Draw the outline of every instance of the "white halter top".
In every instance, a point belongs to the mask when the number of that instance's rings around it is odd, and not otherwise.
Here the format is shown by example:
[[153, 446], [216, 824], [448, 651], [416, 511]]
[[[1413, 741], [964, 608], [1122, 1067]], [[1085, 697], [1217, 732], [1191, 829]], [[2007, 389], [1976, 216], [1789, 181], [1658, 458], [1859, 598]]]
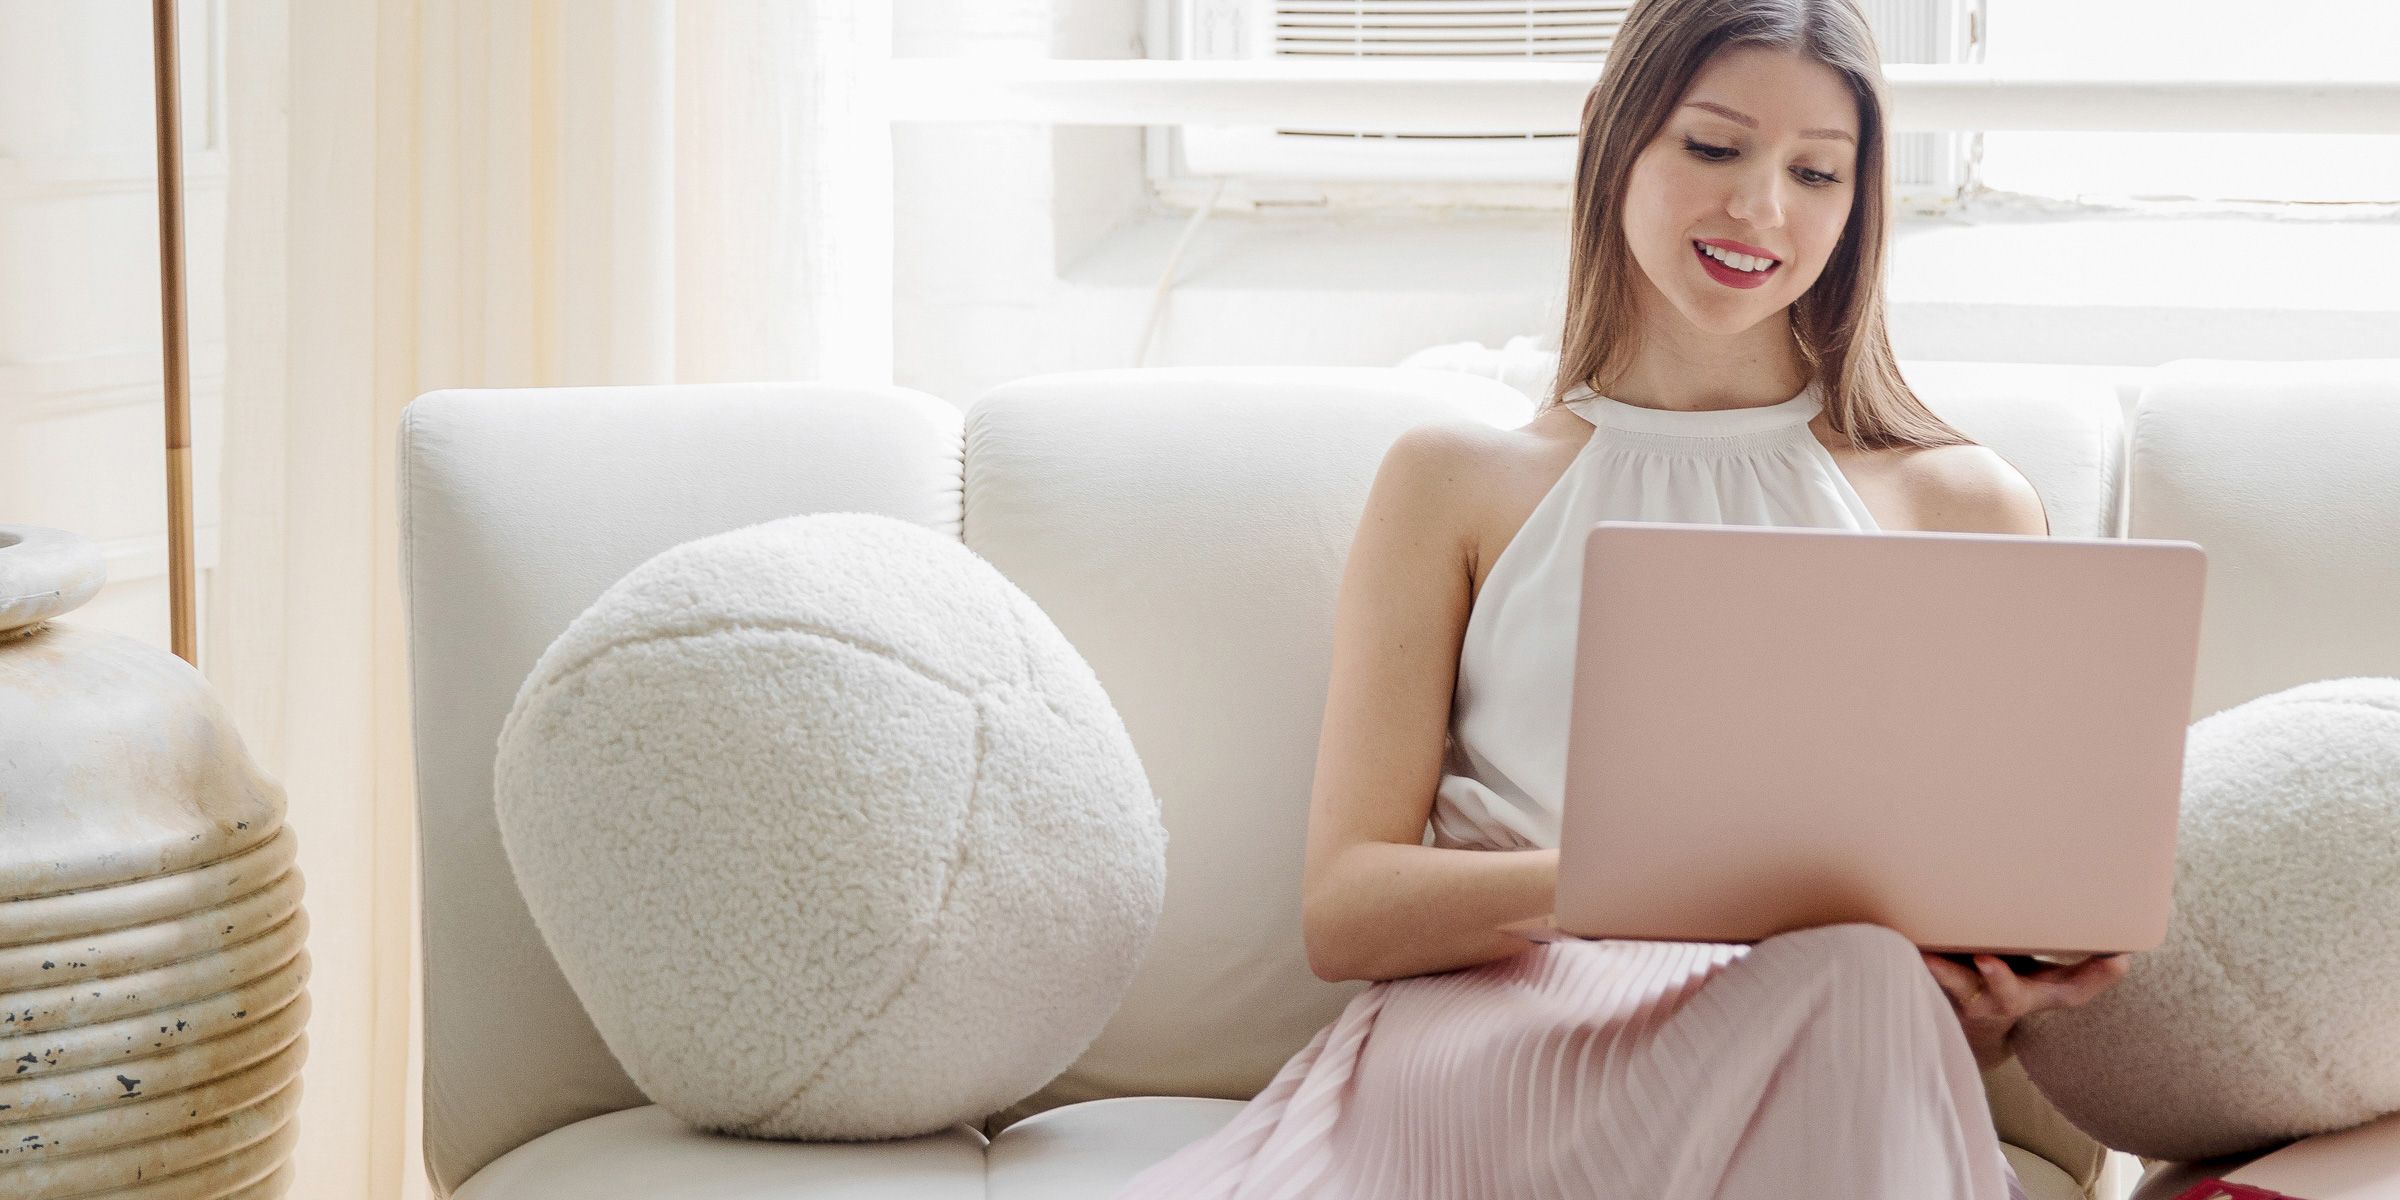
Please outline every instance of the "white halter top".
[[1430, 845], [1498, 849], [1550, 848], [1558, 845], [1574, 641], [1585, 535], [1601, 519], [1878, 530], [1878, 524], [1808, 425], [1823, 405], [1814, 381], [1795, 396], [1773, 405], [1706, 411], [1663, 410], [1622, 403], [1578, 386], [1563, 404], [1596, 427], [1585, 444], [1492, 565], [1467, 621], [1457, 674], [1444, 767], [1428, 826]]

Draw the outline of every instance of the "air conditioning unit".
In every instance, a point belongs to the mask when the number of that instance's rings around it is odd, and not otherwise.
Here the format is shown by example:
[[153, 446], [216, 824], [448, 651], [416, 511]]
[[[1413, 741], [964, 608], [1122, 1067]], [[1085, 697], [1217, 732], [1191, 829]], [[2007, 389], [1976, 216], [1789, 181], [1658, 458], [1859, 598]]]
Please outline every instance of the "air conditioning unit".
[[[1338, 59], [1495, 62], [1514, 59], [1592, 63], [1595, 76], [1634, 0], [1171, 0], [1178, 20], [1174, 42], [1183, 58], [1327, 62]], [[1572, 177], [1579, 111], [1562, 111], [1555, 127], [1443, 133], [1404, 130], [1188, 123], [1174, 127], [1184, 175], [1324, 181], [1564, 181]], [[1980, 60], [1981, 0], [1864, 0], [1886, 62], [1959, 62]], [[1922, 193], [1953, 195], [1965, 179], [1968, 134], [1903, 134], [1893, 140], [1895, 189], [1905, 198]]]

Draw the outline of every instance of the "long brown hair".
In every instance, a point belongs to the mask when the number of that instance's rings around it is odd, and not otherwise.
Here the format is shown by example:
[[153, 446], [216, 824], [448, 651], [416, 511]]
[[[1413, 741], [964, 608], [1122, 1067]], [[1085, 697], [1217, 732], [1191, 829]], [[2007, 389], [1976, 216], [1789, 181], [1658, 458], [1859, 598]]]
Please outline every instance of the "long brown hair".
[[1856, 100], [1860, 125], [1853, 205], [1835, 251], [1818, 279], [1789, 309], [1800, 356], [1819, 382], [1828, 422], [1860, 448], [1975, 444], [1931, 412], [1901, 378], [1887, 333], [1884, 278], [1888, 233], [1887, 139], [1880, 53], [1866, 19], [1853, 0], [1639, 0], [1626, 16], [1584, 107], [1575, 180], [1566, 309], [1559, 368], [1544, 408], [1556, 405], [1579, 383], [1602, 393], [1630, 366], [1639, 322], [1634, 262], [1622, 228], [1623, 200], [1635, 159], [1656, 135], [1698, 71], [1720, 48], [1758, 46], [1797, 52], [1844, 76]]

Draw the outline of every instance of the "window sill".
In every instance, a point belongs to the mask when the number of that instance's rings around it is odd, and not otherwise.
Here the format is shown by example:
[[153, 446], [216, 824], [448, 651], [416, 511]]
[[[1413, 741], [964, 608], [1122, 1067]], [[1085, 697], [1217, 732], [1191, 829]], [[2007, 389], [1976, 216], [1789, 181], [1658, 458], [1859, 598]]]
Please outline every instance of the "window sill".
[[[2354, 264], [2400, 261], [2400, 220], [2319, 220], [2103, 213], [2085, 214], [1904, 216], [1896, 220], [1887, 276], [1896, 344], [1904, 357], [2147, 365], [2177, 357], [2336, 358], [2388, 354], [2400, 341], [2400, 292]], [[1514, 311], [1559, 311], [1566, 258], [1562, 213], [1517, 210], [1360, 213], [1318, 210], [1217, 213], [1201, 226], [1184, 253], [1175, 290], [1187, 292], [1434, 294], [1488, 294]], [[1061, 272], [1069, 286], [1150, 291], [1189, 217], [1159, 212], [1128, 220]], [[1553, 329], [1520, 328], [1550, 338]]]

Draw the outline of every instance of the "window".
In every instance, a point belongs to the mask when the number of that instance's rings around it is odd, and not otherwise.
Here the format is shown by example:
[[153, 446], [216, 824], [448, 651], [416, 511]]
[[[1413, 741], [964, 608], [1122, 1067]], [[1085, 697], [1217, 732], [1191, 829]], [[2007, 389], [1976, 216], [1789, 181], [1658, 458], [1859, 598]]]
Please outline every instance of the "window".
[[[1345, 61], [1588, 62], [1596, 75], [1633, 0], [1175, 0], [1174, 53], [1186, 59], [1261, 60], [1323, 64]], [[1565, 111], [1550, 128], [1437, 133], [1396, 129], [1321, 128], [1298, 121], [1289, 126], [1246, 126], [1191, 122], [1175, 127], [1183, 174], [1314, 181], [1379, 180], [1565, 182], [1572, 177], [1579, 112]], [[1932, 63], [1973, 61], [1976, 0], [1861, 0], [1888, 62]], [[1955, 195], [1964, 180], [1970, 134], [1917, 132], [1894, 139], [1894, 185], [1901, 197]]]
[[[2147, 3], [2093, 3], [2089, 0], [1988, 0], [1987, 64], [1995, 68], [2067, 75], [2172, 78], [2329, 78], [2400, 80], [2400, 7], [2385, 0], [2285, 0], [2266, 6], [2251, 0], [2153, 0]], [[2297, 133], [2135, 133], [1996, 131], [1984, 133], [1980, 177], [1986, 188], [2066, 199], [2160, 199], [2400, 202], [2400, 136]]]

